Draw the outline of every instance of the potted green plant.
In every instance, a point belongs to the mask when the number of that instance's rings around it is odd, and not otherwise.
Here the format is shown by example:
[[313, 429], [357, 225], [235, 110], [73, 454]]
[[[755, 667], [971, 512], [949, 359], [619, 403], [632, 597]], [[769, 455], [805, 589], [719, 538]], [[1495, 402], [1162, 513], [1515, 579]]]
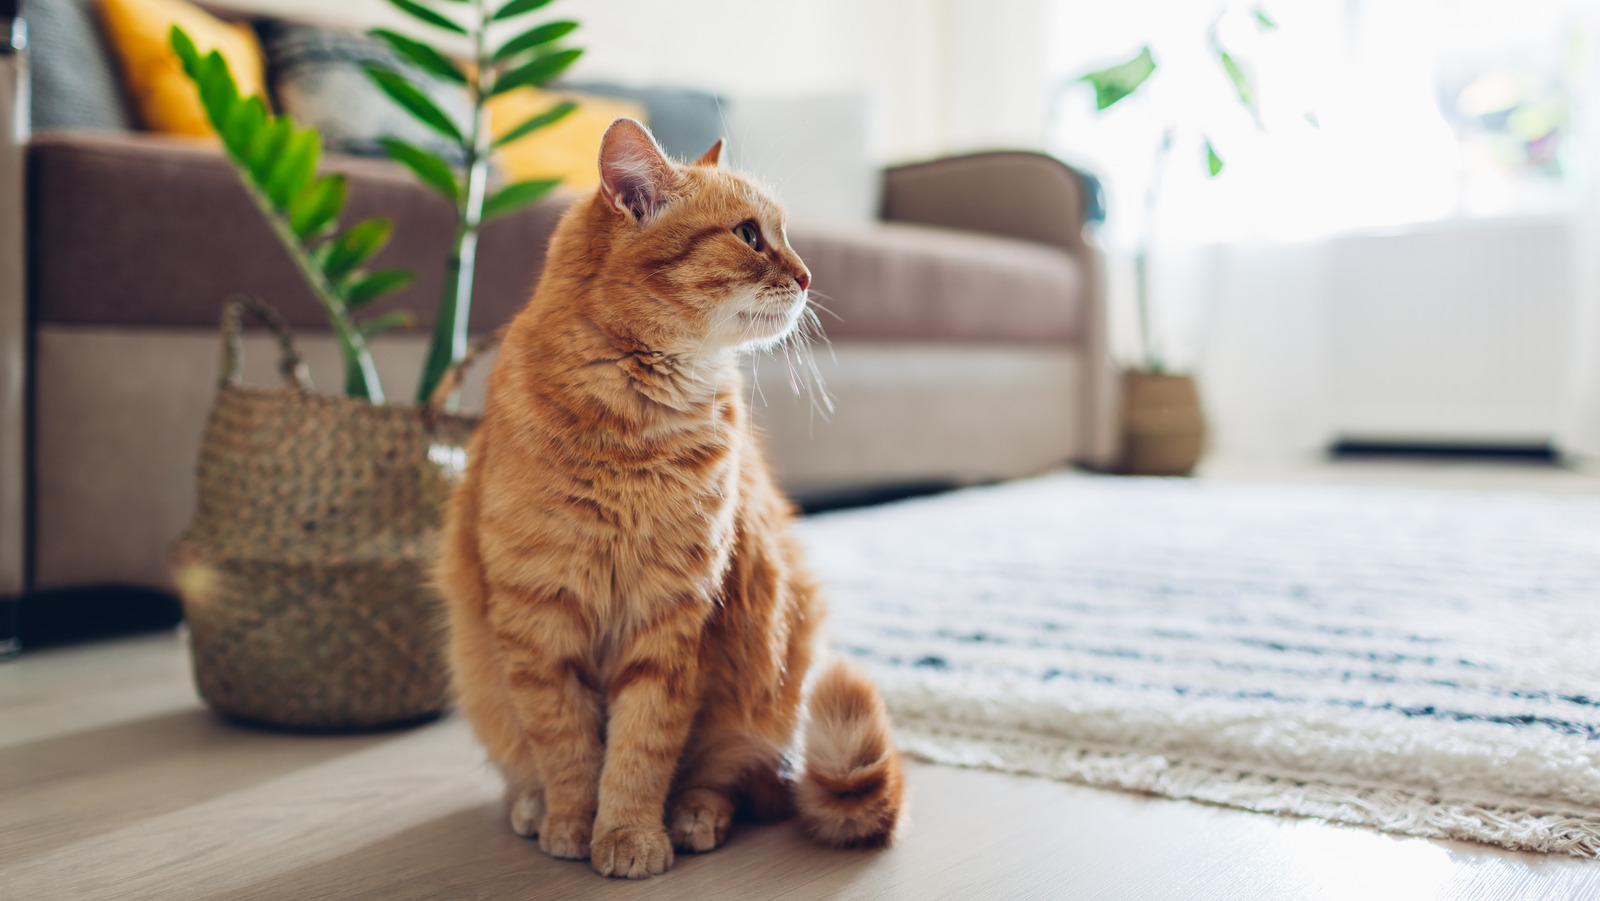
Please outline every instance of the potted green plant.
[[[1191, 474], [1203, 455], [1206, 427], [1198, 391], [1193, 374], [1172, 371], [1155, 324], [1149, 278], [1155, 217], [1163, 174], [1175, 144], [1184, 136], [1192, 140], [1207, 178], [1217, 178], [1226, 167], [1209, 134], [1183, 135], [1171, 124], [1162, 131], [1144, 200], [1144, 216], [1133, 262], [1139, 345], [1137, 360], [1123, 371], [1120, 419], [1120, 450], [1115, 470], [1124, 474], [1178, 476]], [[1088, 84], [1094, 89], [1096, 110], [1102, 113], [1140, 91], [1158, 72], [1158, 60], [1148, 44], [1123, 63], [1082, 75], [1068, 84]], [[1257, 83], [1249, 65], [1223, 46], [1217, 30], [1224, 11], [1212, 23], [1205, 36], [1210, 57], [1226, 76], [1239, 102], [1260, 127]], [[1260, 30], [1273, 31], [1279, 26], [1258, 6], [1248, 13]]]
[[[323, 306], [344, 358], [344, 396], [314, 394], [285, 322], [270, 305], [253, 298], [234, 298], [223, 305], [223, 377], [201, 446], [197, 514], [171, 551], [174, 576], [188, 619], [197, 686], [207, 702], [225, 714], [278, 725], [307, 728], [366, 728], [428, 717], [446, 708], [448, 695], [436, 599], [428, 581], [443, 501], [476, 421], [442, 410], [472, 352], [464, 343], [474, 247], [480, 223], [541, 197], [555, 182], [507, 186], [487, 197], [487, 136], [480, 97], [474, 125], [458, 130], [475, 148], [461, 177], [427, 153], [394, 142], [390, 151], [441, 192], [450, 187], [461, 224], [450, 252], [452, 271], [467, 273], [447, 291], [429, 360], [443, 359], [413, 406], [387, 404], [367, 342], [380, 331], [415, 321], [408, 311], [360, 318], [363, 306], [411, 282], [411, 272], [365, 267], [389, 237], [393, 223], [376, 218], [339, 230], [347, 185], [340, 174], [317, 174], [322, 142], [318, 133], [271, 113], [259, 97], [242, 97], [220, 54], [201, 54], [181, 29], [173, 28], [170, 41], [242, 183]], [[238, 379], [242, 319], [247, 312], [277, 333], [283, 389], [245, 388]], [[439, 111], [396, 72], [374, 76], [404, 107], [425, 118]], [[437, 55], [432, 71], [450, 63], [443, 53], [392, 34], [386, 39], [412, 61]], [[514, 0], [489, 17], [511, 18], [544, 4]], [[432, 12], [407, 0], [394, 0], [403, 10]], [[501, 60], [516, 60], [521, 51], [500, 46]]]
[[456, 212], [456, 227], [434, 329], [417, 394], [419, 405], [431, 398], [447, 372], [468, 353], [467, 335], [479, 232], [483, 223], [541, 199], [560, 182], [556, 179], [525, 180], [507, 184], [490, 193], [487, 189], [491, 151], [556, 123], [577, 108], [571, 101], [563, 101], [495, 137], [491, 133], [487, 103], [495, 96], [520, 87], [544, 85], [560, 75], [583, 53], [560, 42], [579, 26], [575, 21], [559, 20], [526, 27], [526, 16], [548, 5], [551, 0], [509, 0], [494, 6], [485, 0], [453, 0], [431, 5], [415, 0], [389, 0], [400, 11], [472, 48], [464, 65], [434, 47], [385, 28], [370, 32], [422, 71], [462, 87], [468, 94], [471, 112], [467, 123], [456, 122], [400, 71], [371, 65], [366, 71], [386, 94], [423, 124], [459, 146], [461, 163], [454, 165], [433, 152], [392, 137], [383, 142], [390, 156], [451, 202]]

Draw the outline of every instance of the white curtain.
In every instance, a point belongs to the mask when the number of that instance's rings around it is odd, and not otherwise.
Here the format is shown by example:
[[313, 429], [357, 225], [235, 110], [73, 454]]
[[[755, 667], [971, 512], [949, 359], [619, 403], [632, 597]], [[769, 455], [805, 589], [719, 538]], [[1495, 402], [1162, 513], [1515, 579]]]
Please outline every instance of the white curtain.
[[[1556, 445], [1562, 454], [1575, 462], [1600, 466], [1600, 176], [1600, 92], [1600, 53], [1591, 53], [1584, 74], [1585, 89], [1575, 109], [1575, 134], [1587, 164], [1579, 170], [1584, 177], [1579, 192], [1581, 199], [1572, 230], [1572, 249], [1574, 290], [1570, 373]], [[1600, 11], [1590, 9], [1584, 17], [1583, 31], [1592, 38], [1600, 36]]]
[[[1528, 196], [1556, 205], [1570, 204], [1570, 185], [1586, 171], [1600, 170], [1593, 143], [1559, 186], [1509, 197], [1504, 185], [1484, 177], [1445, 115], [1460, 85], [1441, 79], [1549, 38], [1577, 4], [1563, 0], [1498, 5], [1480, 0], [1309, 0], [1262, 4], [1278, 28], [1258, 28], [1249, 3], [1219, 20], [1216, 5], [1140, 0], [1091, 7], [1060, 0], [1053, 7], [1051, 70], [1063, 86], [1049, 138], [1052, 150], [1105, 178], [1111, 215], [1101, 239], [1123, 266], [1112, 297], [1120, 309], [1117, 346], [1132, 360], [1129, 257], [1148, 236], [1152, 246], [1153, 294], [1169, 360], [1199, 374], [1218, 453], [1256, 457], [1304, 455], [1324, 449], [1337, 432], [1337, 372], [1350, 372], [1349, 361], [1331, 362], [1341, 314], [1337, 268], [1359, 264], [1339, 235], [1413, 229], [1423, 223], [1525, 211]], [[1568, 377], [1561, 445], [1600, 454], [1600, 189], [1590, 189], [1577, 242], [1587, 288], [1573, 347], [1580, 363]], [[1071, 85], [1071, 77], [1128, 59], [1148, 42], [1159, 66], [1146, 88], [1110, 110], [1096, 113], [1088, 85]], [[1246, 64], [1258, 81], [1261, 126], [1243, 110], [1207, 39], [1214, 24], [1218, 41]], [[1154, 151], [1168, 127], [1176, 133], [1153, 223], [1143, 216]], [[1225, 163], [1220, 178], [1207, 178], [1202, 147], [1208, 137]], [[1590, 43], [1600, 36], [1588, 11]]]

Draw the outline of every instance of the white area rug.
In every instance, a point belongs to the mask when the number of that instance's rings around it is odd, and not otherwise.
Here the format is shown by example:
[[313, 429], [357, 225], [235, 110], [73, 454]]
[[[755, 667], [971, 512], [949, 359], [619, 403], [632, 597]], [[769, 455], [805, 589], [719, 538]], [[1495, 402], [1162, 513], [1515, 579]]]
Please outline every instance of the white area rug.
[[801, 529], [831, 596], [833, 641], [873, 670], [896, 717], [901, 748], [928, 761], [1013, 771], [1276, 813], [1319, 817], [1408, 834], [1476, 840], [1518, 849], [1600, 856], [1600, 499], [1315, 486], [1277, 486], [1060, 476], [809, 518]]

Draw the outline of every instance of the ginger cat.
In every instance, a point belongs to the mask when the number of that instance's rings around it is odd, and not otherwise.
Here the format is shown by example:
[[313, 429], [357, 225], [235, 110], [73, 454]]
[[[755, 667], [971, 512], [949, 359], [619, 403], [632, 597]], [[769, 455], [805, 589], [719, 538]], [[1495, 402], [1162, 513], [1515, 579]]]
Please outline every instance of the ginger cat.
[[[719, 167], [720, 141], [692, 166], [668, 160], [642, 125], [624, 117], [613, 122], [600, 148], [601, 188], [568, 210], [553, 235], [543, 276], [529, 304], [508, 325], [491, 379], [485, 416], [470, 445], [466, 475], [450, 502], [437, 578], [448, 603], [451, 661], [460, 707], [506, 779], [512, 828], [557, 858], [586, 859], [603, 875], [638, 878], [664, 873], [677, 850], [708, 852], [724, 842], [736, 809], [770, 820], [796, 810], [810, 835], [835, 846], [876, 846], [889, 842], [900, 814], [904, 780], [884, 706], [874, 686], [851, 666], [835, 660], [808, 680], [825, 608], [789, 529], [792, 508], [775, 486], [747, 421], [736, 354], [780, 341], [794, 328], [808, 301], [809, 271], [786, 242], [783, 209], [750, 180]], [[794, 759], [804, 721], [804, 762]]]

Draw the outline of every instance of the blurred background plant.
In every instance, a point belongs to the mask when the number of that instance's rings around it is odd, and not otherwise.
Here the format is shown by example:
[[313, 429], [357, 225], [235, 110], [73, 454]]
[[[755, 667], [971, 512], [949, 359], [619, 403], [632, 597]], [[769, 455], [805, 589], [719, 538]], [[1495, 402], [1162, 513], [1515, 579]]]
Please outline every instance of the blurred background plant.
[[415, 400], [426, 404], [449, 369], [468, 354], [467, 332], [471, 306], [479, 230], [485, 222], [540, 200], [559, 183], [559, 178], [515, 181], [488, 192], [491, 151], [561, 120], [577, 107], [572, 101], [562, 101], [496, 136], [490, 131], [489, 99], [517, 88], [543, 85], [561, 75], [584, 51], [564, 46], [563, 40], [579, 27], [577, 22], [557, 19], [528, 27], [527, 15], [547, 6], [551, 0], [510, 0], [495, 6], [484, 0], [441, 0], [427, 5], [417, 0], [389, 0], [396, 8], [441, 33], [447, 47], [465, 43], [469, 49], [464, 61], [457, 62], [444, 49], [385, 28], [370, 32], [422, 71], [464, 88], [470, 100], [469, 122], [458, 122], [401, 72], [374, 64], [366, 71], [388, 96], [422, 123], [460, 148], [460, 162], [454, 163], [429, 150], [395, 137], [383, 141], [390, 156], [451, 202], [456, 212], [456, 227], [432, 336]]
[[[1140, 237], [1134, 249], [1135, 296], [1138, 316], [1139, 351], [1136, 369], [1158, 375], [1168, 370], [1168, 361], [1153, 321], [1149, 285], [1149, 260], [1163, 175], [1175, 146], [1189, 147], [1209, 178], [1219, 177], [1226, 165], [1213, 140], [1209, 125], [1178, 124], [1177, 111], [1169, 111], [1171, 121], [1162, 129], [1144, 199]], [[1243, 10], [1224, 6], [1213, 18], [1204, 35], [1206, 50], [1203, 56], [1186, 56], [1186, 63], [1204, 59], [1224, 75], [1233, 95], [1258, 130], [1265, 130], [1258, 101], [1259, 91], [1254, 66], [1224, 45], [1220, 28], [1231, 19], [1249, 18], [1258, 33], [1276, 32], [1278, 24], [1261, 6]], [[1085, 83], [1094, 90], [1096, 111], [1103, 113], [1137, 93], [1157, 74], [1158, 61], [1150, 45], [1146, 43], [1130, 60], [1067, 80], [1057, 87], [1056, 97]], [[1199, 74], [1182, 67], [1164, 78], [1196, 79]], [[1317, 118], [1308, 112], [1305, 119], [1315, 126]]]
[[367, 219], [339, 232], [337, 223], [346, 199], [346, 179], [338, 173], [317, 175], [323, 143], [317, 130], [297, 127], [289, 117], [272, 114], [259, 96], [241, 97], [225, 59], [216, 51], [201, 55], [187, 33], [174, 25], [168, 38], [187, 75], [196, 85], [204, 110], [247, 191], [286, 249], [326, 313], [340, 346], [346, 374], [345, 394], [381, 404], [385, 399], [367, 340], [388, 329], [415, 324], [415, 315], [399, 309], [357, 322], [356, 311], [380, 297], [410, 284], [415, 273], [402, 269], [367, 270], [364, 266], [387, 242], [394, 226], [389, 219]]

